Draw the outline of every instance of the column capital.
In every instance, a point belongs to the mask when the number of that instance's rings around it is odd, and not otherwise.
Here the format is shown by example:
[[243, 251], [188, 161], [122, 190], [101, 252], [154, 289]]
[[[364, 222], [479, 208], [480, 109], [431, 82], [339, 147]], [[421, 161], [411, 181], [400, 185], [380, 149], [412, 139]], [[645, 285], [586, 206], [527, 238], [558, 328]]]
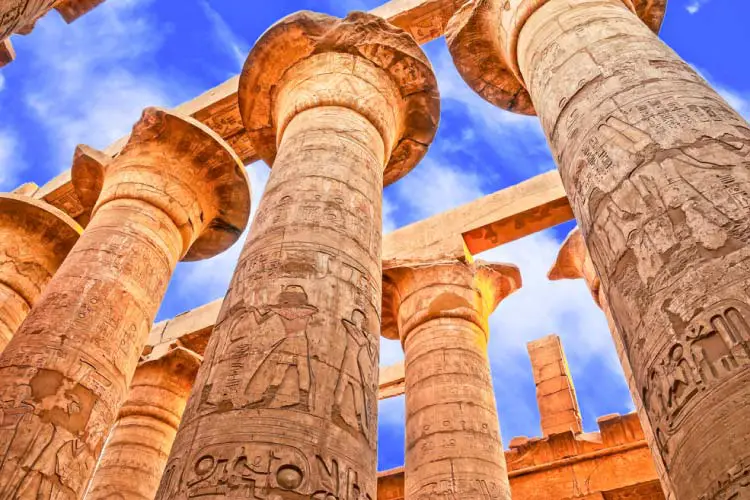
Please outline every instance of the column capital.
[[[475, 0], [467, 3], [457, 11], [447, 26], [445, 37], [456, 68], [469, 86], [483, 98], [497, 107], [521, 114], [532, 115], [536, 113], [519, 68], [516, 48], [521, 30], [533, 13], [546, 4], [548, 0]], [[666, 0], [611, 0], [615, 2], [620, 1], [628, 8], [638, 15], [652, 31], [659, 32], [666, 8]]]
[[548, 279], [552, 281], [583, 278], [592, 295], [595, 302], [601, 309], [604, 302], [603, 292], [601, 288], [601, 282], [585, 244], [582, 234], [579, 227], [575, 227], [568, 235], [561, 246], [556, 261], [548, 273]]
[[427, 262], [383, 262], [384, 281], [383, 286], [382, 336], [391, 339], [400, 339], [403, 343], [410, 332], [420, 325], [431, 320], [443, 318], [461, 318], [476, 324], [486, 332], [488, 318], [500, 302], [522, 286], [521, 273], [516, 265], [475, 261], [471, 263], [455, 260]]
[[113, 159], [87, 146], [79, 146], [75, 153], [71, 172], [73, 186], [87, 213], [93, 214], [104, 204], [121, 199], [138, 200], [157, 207], [169, 216], [180, 230], [183, 238], [182, 260], [191, 261], [209, 258], [229, 248], [239, 237], [247, 223], [250, 211], [250, 195], [249, 182], [244, 166], [228, 144], [210, 128], [191, 118], [158, 108], [146, 108], [141, 118], [135, 125], [128, 142], [118, 156]]
[[[161, 389], [167, 394], [176, 393], [188, 394], [202, 362], [203, 357], [184, 347], [174, 344], [163, 350], [155, 351], [143, 357], [136, 370], [131, 386], [131, 394], [125, 403], [120, 409], [118, 418], [136, 415], [147, 415], [158, 419], [170, 425], [176, 430], [179, 425], [180, 416], [157, 405], [153, 400], [153, 391], [142, 394], [135, 388], [142, 386]], [[179, 387], [182, 389], [175, 392], [174, 387]]]
[[0, 240], [2, 244], [0, 251], [0, 283], [10, 288], [25, 300], [29, 306], [33, 305], [44, 286], [55, 272], [79, 238], [82, 228], [72, 218], [49, 204], [20, 194], [2, 193], [0, 197]]
[[436, 79], [429, 62], [419, 46], [410, 35], [377, 16], [360, 12], [351, 13], [345, 19], [304, 11], [286, 17], [269, 29], [257, 42], [244, 65], [239, 84], [239, 107], [245, 127], [257, 152], [268, 164], [272, 165], [285, 128], [294, 117], [306, 110], [320, 106], [339, 106], [352, 109], [366, 118], [377, 128], [383, 139], [387, 164], [384, 175], [385, 186], [396, 181], [414, 167], [424, 155], [435, 134], [439, 117], [439, 98]]

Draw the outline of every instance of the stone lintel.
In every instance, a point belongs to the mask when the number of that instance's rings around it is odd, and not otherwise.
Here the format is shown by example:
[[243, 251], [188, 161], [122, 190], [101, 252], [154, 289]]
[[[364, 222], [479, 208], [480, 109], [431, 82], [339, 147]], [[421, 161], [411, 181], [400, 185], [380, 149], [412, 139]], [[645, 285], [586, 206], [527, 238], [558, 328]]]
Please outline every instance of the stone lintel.
[[572, 219], [573, 215], [557, 171], [550, 171], [453, 209], [404, 227], [385, 235], [383, 241], [383, 260], [397, 261], [401, 260], [424, 261], [451, 259], [467, 260], [473, 255], [521, 238]]
[[[598, 419], [600, 427], [598, 432], [575, 435], [571, 432], [558, 434], [545, 438], [516, 438], [511, 440], [510, 449], [505, 452], [513, 498], [522, 498], [526, 500], [577, 499], [605, 498], [610, 499], [638, 498], [644, 500], [664, 500], [653, 463], [637, 415], [633, 413], [626, 415], [608, 415]], [[404, 478], [404, 468], [400, 467], [378, 473], [378, 499], [403, 500]]]
[[[246, 166], [260, 159], [244, 129], [238, 106], [238, 96], [239, 74], [195, 98], [176, 107], [174, 111], [191, 117], [207, 125], [220, 135], [235, 151]], [[455, 12], [466, 0], [392, 0], [373, 10], [373, 14], [383, 17], [394, 24], [411, 33], [420, 44], [425, 43], [442, 36], [446, 23]], [[43, 186], [39, 197], [65, 211], [75, 219], [84, 211], [77, 199], [70, 181], [70, 172], [65, 172]], [[128, 137], [122, 137], [102, 151], [111, 156], [116, 156], [128, 141]], [[100, 0], [67, 0], [67, 2], [93, 3]]]
[[79, 18], [92, 10], [105, 1], [106, 0], [62, 0], [55, 4], [54, 9], [57, 10], [66, 23], [70, 24]]
[[571, 431], [576, 434], [582, 433], [582, 421], [573, 383], [560, 339], [557, 335], [550, 335], [527, 344], [536, 386], [536, 396], [541, 418], [542, 433], [546, 437], [554, 434], [563, 433]]
[[15, 51], [11, 42], [9, 38], [0, 41], [0, 67], [4, 66], [15, 60]]

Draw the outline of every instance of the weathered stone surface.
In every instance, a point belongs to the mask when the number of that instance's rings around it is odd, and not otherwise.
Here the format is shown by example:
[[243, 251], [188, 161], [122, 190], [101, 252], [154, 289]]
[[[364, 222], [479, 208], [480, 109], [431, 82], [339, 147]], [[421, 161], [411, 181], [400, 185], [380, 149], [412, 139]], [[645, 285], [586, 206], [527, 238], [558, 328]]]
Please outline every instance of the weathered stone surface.
[[419, 44], [423, 44], [442, 36], [448, 22], [454, 14], [467, 0], [392, 0], [370, 11], [373, 14], [388, 20], [393, 24], [407, 31]]
[[[286, 18], [268, 30], [251, 50], [240, 80], [240, 108], [246, 129], [257, 151], [273, 168], [247, 242], [242, 253], [186, 411], [157, 498], [186, 498], [202, 494], [320, 498], [375, 499], [376, 491], [377, 396], [381, 294], [381, 206], [384, 175], [395, 179], [416, 163], [436, 129], [439, 107], [436, 83], [427, 59], [410, 36], [372, 15], [356, 13], [342, 20], [304, 11]], [[227, 461], [246, 465], [224, 472]]]
[[30, 308], [35, 305], [45, 287], [60, 266], [79, 237], [82, 230], [78, 224], [62, 212], [47, 204], [20, 194], [5, 194], [0, 194], [0, 351], [1, 353], [29, 312]]
[[390, 303], [384, 301], [383, 315], [394, 315], [405, 354], [406, 408], [406, 456], [405, 495], [406, 499], [461, 498], [511, 499], [487, 352], [488, 318], [500, 301], [522, 286], [517, 267], [504, 264], [468, 263], [450, 260], [441, 262], [384, 263], [384, 288], [389, 289]]
[[674, 498], [673, 490], [670, 479], [666, 471], [666, 466], [655, 441], [654, 433], [644, 407], [641, 395], [633, 375], [632, 368], [623, 344], [622, 337], [615, 324], [599, 279], [579, 228], [575, 227], [563, 243], [555, 263], [548, 274], [549, 280], [572, 279], [583, 278], [591, 292], [595, 302], [602, 310], [606, 318], [636, 410], [641, 420], [641, 424], [646, 440], [651, 448], [654, 461], [665, 496], [669, 499]]
[[495, 0], [510, 8], [502, 13], [498, 29], [503, 57], [530, 95], [543, 126], [619, 332], [677, 498], [711, 499], [747, 495], [750, 487], [743, 478], [750, 469], [750, 351], [750, 221], [746, 215], [750, 204], [750, 126], [690, 67], [652, 33], [664, 11], [664, 2], [645, 3], [634, 8], [645, 24], [620, 0], [552, 0], [537, 2]]
[[551, 335], [527, 344], [536, 386], [536, 396], [541, 418], [542, 433], [544, 437], [563, 432], [572, 432], [577, 435], [583, 431], [581, 415], [576, 396], [573, 382], [559, 336]]
[[[203, 124], [149, 107], [134, 128], [130, 140], [121, 155], [104, 168], [102, 188], [93, 210], [92, 221], [0, 357], [0, 498], [80, 498], [110, 428], [125, 397], [140, 354], [175, 264], [182, 258], [204, 258], [235, 241], [249, 215], [249, 191], [244, 169], [225, 143]], [[79, 185], [86, 170], [72, 172], [74, 184]]]
[[15, 60], [15, 51], [11, 42], [9, 38], [4, 40], [0, 40], [0, 68]]
[[69, 25], [80, 17], [89, 12], [105, 1], [106, 0], [59, 0], [54, 4], [54, 8]]
[[[550, 0], [472, 0], [465, 3], [455, 14], [446, 27], [445, 37], [456, 67], [466, 83], [487, 101], [503, 109], [523, 114], [535, 114], [535, 109], [517, 62], [517, 49], [519, 34], [530, 15]], [[623, 0], [654, 32], [658, 32], [665, 13], [666, 0], [631, 0]]]
[[194, 380], [202, 358], [190, 350], [177, 346], [171, 346], [167, 352], [148, 356], [140, 362], [130, 385], [128, 396], [120, 409], [117, 422], [111, 431], [86, 494], [86, 500], [119, 498], [124, 500], [152, 499], [156, 493]]

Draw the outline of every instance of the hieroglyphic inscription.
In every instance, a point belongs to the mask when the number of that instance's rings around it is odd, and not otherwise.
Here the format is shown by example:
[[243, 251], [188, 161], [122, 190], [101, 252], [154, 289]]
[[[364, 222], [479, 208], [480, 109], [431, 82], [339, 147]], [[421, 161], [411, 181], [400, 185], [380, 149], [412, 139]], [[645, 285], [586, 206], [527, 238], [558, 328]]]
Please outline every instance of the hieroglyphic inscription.
[[699, 498], [731, 470], [750, 459], [750, 427], [739, 423], [750, 421], [746, 400], [750, 396], [747, 334], [750, 281], [750, 228], [748, 216], [750, 185], [750, 126], [619, 1], [584, 0], [572, 8], [561, 0], [550, 0], [525, 23], [518, 42], [518, 62], [560, 168], [561, 175], [618, 328], [677, 497]]

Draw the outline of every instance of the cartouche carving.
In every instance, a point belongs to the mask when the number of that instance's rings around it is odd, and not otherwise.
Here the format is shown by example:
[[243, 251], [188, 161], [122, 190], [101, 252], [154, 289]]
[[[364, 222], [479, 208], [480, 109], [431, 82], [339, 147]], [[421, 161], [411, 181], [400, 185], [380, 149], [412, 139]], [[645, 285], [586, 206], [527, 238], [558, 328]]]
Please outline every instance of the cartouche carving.
[[655, 36], [666, 2], [634, 2], [618, 0], [487, 0], [500, 10], [500, 16], [488, 19], [481, 36], [499, 40], [500, 53], [493, 53], [528, 93], [548, 139], [572, 207], [582, 231], [627, 356], [677, 498], [699, 498], [728, 477], [740, 482], [730, 471], [750, 459], [750, 376], [744, 332], [750, 300], [750, 229], [747, 215], [750, 197], [750, 126], [689, 66]]
[[73, 184], [91, 186], [84, 181], [99, 168], [102, 180], [98, 196], [82, 197], [95, 201], [90, 223], [0, 358], [0, 498], [76, 499], [82, 496], [106, 437], [124, 398], [147, 336], [177, 260], [205, 258], [224, 249], [236, 240], [249, 216], [249, 187], [244, 169], [230, 149], [217, 135], [196, 121], [150, 107], [142, 115], [121, 155], [108, 164], [85, 163], [84, 167], [73, 166]]
[[488, 318], [502, 300], [522, 286], [519, 269], [513, 265], [478, 262], [472, 264], [451, 260], [429, 262], [384, 262], [384, 316], [394, 317], [387, 323], [398, 327], [382, 333], [389, 338], [400, 338], [405, 351], [406, 427], [405, 498], [409, 500], [429, 500], [435, 498], [510, 499], [510, 489], [500, 433], [487, 351], [489, 335]]
[[310, 498], [318, 500], [375, 500], [376, 492], [377, 401], [381, 296], [382, 187], [415, 167], [434, 135], [440, 109], [435, 79], [427, 59], [409, 35], [370, 14], [355, 13], [344, 19], [302, 11], [278, 22], [261, 37], [247, 59], [239, 85], [241, 115], [253, 146], [273, 168], [248, 239], [241, 256], [195, 384], [157, 498], [183, 499], [206, 495], [255, 498]]

